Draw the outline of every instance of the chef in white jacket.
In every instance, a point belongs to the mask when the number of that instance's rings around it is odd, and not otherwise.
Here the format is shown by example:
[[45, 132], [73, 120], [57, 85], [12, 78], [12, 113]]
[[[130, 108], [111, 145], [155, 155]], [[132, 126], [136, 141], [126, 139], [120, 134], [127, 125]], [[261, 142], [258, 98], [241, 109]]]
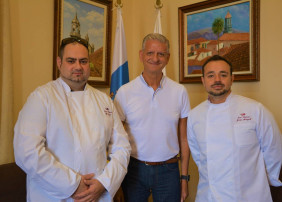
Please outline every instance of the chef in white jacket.
[[[57, 59], [57, 64], [60, 71], [60, 78], [36, 89], [29, 97], [19, 115], [14, 131], [14, 150], [16, 163], [27, 173], [27, 201], [41, 202], [62, 201], [102, 201], [111, 201], [119, 187], [127, 171], [127, 167], [131, 150], [127, 135], [111, 100], [107, 95], [95, 89], [86, 83], [90, 75], [88, 45], [86, 40], [72, 37], [61, 40], [60, 55]], [[106, 161], [108, 155], [110, 160]]]
[[232, 64], [224, 58], [216, 55], [207, 60], [202, 68], [203, 75], [202, 82], [208, 93], [208, 99], [193, 109], [188, 116], [188, 141], [193, 158], [198, 167], [199, 173], [199, 180], [196, 199], [197, 202], [267, 202], [272, 201], [269, 185], [278, 186], [282, 186], [281, 179], [278, 178], [281, 171], [282, 157], [282, 147], [281, 134], [277, 125], [271, 113], [261, 104], [248, 98], [232, 94], [231, 87], [234, 77], [232, 74]]

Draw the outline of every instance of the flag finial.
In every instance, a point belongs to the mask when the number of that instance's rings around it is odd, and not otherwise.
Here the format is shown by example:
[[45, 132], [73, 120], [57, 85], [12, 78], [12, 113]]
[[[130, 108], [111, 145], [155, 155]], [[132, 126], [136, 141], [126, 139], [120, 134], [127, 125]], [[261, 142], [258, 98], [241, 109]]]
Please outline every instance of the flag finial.
[[123, 7], [123, 3], [122, 5], [121, 0], [117, 0], [115, 4], [116, 7], [121, 8]]
[[160, 1], [162, 0], [156, 0], [155, 8], [158, 9], [162, 8], [163, 6], [162, 2]]

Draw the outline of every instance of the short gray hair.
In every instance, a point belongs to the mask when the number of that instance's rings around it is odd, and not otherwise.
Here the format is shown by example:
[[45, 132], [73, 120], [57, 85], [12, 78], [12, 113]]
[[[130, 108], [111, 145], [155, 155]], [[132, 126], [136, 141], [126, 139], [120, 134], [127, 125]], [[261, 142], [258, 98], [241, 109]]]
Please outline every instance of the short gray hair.
[[145, 48], [145, 45], [148, 40], [156, 40], [162, 43], [165, 43], [167, 47], [167, 53], [169, 53], [170, 46], [169, 41], [164, 35], [156, 33], [151, 33], [147, 35], [146, 35], [143, 40], [142, 45], [142, 50], [146, 49]]

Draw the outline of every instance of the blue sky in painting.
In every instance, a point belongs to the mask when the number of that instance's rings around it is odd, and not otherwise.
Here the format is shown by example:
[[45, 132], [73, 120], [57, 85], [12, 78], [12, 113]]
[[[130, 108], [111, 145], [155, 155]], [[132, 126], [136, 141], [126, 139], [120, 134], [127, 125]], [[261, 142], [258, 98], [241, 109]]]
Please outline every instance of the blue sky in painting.
[[249, 2], [244, 2], [246, 3], [242, 3], [230, 6], [219, 8], [212, 10], [197, 13], [190, 15], [187, 16], [187, 30], [188, 34], [194, 31], [195, 31], [207, 28], [211, 28], [213, 22], [215, 18], [220, 17], [224, 19], [228, 11], [229, 11], [232, 17], [232, 28], [235, 29], [245, 32], [249, 32], [249, 6], [250, 6]]
[[77, 12], [78, 19], [80, 23], [80, 33], [82, 38], [85, 38], [86, 34], [88, 34], [90, 43], [94, 43], [95, 49], [96, 50], [103, 46], [104, 26], [104, 8], [99, 7], [91, 4], [89, 4], [94, 2], [87, 3], [77, 0], [64, 0], [63, 7], [63, 17], [64, 21], [63, 28], [63, 38], [69, 37], [71, 30], [71, 23], [75, 16], [76, 12]]

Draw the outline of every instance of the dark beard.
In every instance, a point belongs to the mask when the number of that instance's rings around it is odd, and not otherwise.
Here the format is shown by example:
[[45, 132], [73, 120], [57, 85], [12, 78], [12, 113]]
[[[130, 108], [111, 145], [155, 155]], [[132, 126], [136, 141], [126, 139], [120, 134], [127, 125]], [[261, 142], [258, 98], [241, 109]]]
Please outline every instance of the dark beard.
[[73, 78], [69, 79], [70, 80], [73, 82], [80, 83], [81, 82], [85, 82], [87, 80], [85, 78], [81, 79], [77, 78], [71, 79]]
[[82, 84], [87, 82], [87, 79], [83, 77], [82, 79], [76, 78], [66, 77], [62, 75], [60, 76], [66, 81], [68, 81], [74, 83], [82, 83]]
[[213, 96], [221, 96], [229, 92], [230, 89], [224, 89], [224, 90], [220, 92], [216, 92], [208, 91], [209, 94]]

